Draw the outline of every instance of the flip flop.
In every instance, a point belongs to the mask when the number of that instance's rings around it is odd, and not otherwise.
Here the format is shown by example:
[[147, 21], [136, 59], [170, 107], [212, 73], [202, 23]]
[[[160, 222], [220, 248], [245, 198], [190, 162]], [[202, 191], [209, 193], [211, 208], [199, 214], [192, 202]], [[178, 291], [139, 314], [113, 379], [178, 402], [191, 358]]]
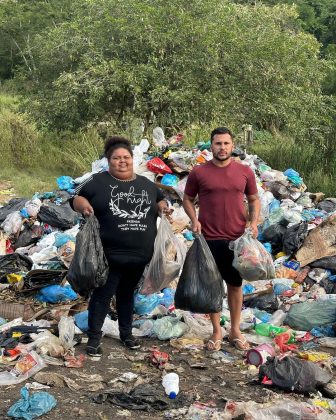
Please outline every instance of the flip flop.
[[249, 350], [249, 345], [246, 339], [246, 338], [241, 339], [237, 338], [231, 339], [232, 338], [228, 338], [229, 341], [231, 345], [235, 347], [237, 350], [244, 351]]
[[207, 341], [206, 345], [206, 349], [209, 351], [220, 351], [222, 342], [222, 339], [217, 339], [219, 340], [214, 341], [210, 339], [210, 340]]

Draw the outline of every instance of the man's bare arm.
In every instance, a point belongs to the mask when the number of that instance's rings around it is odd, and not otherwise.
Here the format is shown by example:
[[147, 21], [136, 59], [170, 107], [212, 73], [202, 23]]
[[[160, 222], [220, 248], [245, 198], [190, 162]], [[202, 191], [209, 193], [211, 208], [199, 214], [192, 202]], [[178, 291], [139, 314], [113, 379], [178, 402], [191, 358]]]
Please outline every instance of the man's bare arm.
[[192, 228], [193, 232], [197, 233], [201, 233], [201, 225], [197, 218], [196, 211], [194, 203], [195, 198], [191, 197], [186, 194], [184, 194], [183, 201], [183, 206], [186, 213], [189, 217], [191, 221], [192, 224]]
[[249, 212], [249, 217], [250, 227], [252, 230], [253, 237], [256, 238], [258, 235], [258, 222], [260, 211], [260, 202], [258, 194], [254, 194], [256, 195], [251, 195], [247, 196]]

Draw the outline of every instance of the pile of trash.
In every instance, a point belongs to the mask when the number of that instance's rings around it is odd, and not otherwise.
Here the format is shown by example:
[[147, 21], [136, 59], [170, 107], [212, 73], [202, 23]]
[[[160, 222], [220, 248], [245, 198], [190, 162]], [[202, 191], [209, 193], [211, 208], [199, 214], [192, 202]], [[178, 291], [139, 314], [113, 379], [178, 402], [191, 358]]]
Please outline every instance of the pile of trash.
[[[336, 413], [336, 383], [333, 379], [332, 369], [336, 363], [336, 199], [308, 191], [299, 173], [290, 168], [283, 172], [273, 169], [258, 157], [237, 148], [233, 154], [235, 159], [250, 167], [255, 173], [261, 205], [258, 240], [253, 239], [248, 231], [231, 245], [235, 253], [234, 265], [243, 275], [244, 305], [241, 316], [241, 328], [251, 347], [242, 357], [259, 384], [302, 394], [322, 392], [324, 404], [301, 403], [285, 399], [275, 405], [262, 407], [256, 403], [227, 402], [220, 418], [231, 418], [244, 413], [252, 418], [278, 413], [298, 413], [326, 418]], [[0, 379], [0, 385], [20, 384], [50, 364], [72, 367], [82, 367], [86, 356], [75, 354], [75, 347], [87, 329], [87, 300], [76, 293], [67, 281], [67, 273], [75, 252], [76, 238], [80, 229], [81, 215], [73, 211], [68, 202], [76, 187], [93, 173], [108, 170], [107, 159], [103, 158], [92, 163], [92, 171], [76, 179], [64, 175], [57, 179], [58, 191], [37, 193], [31, 198], [13, 198], [0, 209]], [[202, 270], [214, 271], [202, 244], [202, 237], [195, 236], [190, 230], [189, 219], [182, 207], [182, 198], [188, 175], [192, 168], [212, 159], [209, 142], [199, 142], [194, 148], [186, 147], [182, 133], [166, 140], [162, 129], [156, 128], [153, 133], [154, 147], [146, 139], [133, 148], [135, 173], [145, 176], [160, 186], [174, 211], [171, 225], [164, 218], [159, 226], [153, 259], [145, 271], [141, 285], [134, 297], [135, 307], [134, 336], [168, 340], [172, 348], [179, 351], [200, 351], [213, 330], [207, 313], [220, 311], [224, 338], [230, 329], [230, 315], [222, 279], [215, 288], [199, 280], [195, 261], [202, 261]], [[194, 401], [188, 408], [176, 408], [176, 417], [183, 412], [189, 418], [208, 418], [218, 410]], [[103, 325], [104, 336], [117, 338], [120, 334], [113, 306]], [[164, 370], [169, 358], [159, 351], [150, 355], [150, 363]], [[187, 296], [184, 288], [185, 278], [195, 278], [193, 286], [197, 293]], [[57, 403], [42, 391], [46, 407], [50, 410]], [[230, 356], [218, 351], [217, 363], [230, 363]], [[23, 388], [22, 399], [30, 398], [27, 389]], [[166, 416], [172, 418], [174, 414], [172, 409]]]

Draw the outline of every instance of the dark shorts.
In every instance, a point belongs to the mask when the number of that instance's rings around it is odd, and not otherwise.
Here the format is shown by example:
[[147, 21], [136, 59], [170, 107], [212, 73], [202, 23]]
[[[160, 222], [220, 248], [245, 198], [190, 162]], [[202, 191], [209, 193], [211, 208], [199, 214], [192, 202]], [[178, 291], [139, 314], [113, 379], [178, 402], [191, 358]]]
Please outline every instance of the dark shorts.
[[219, 270], [223, 278], [227, 284], [234, 286], [240, 287], [242, 284], [242, 279], [239, 273], [232, 265], [234, 257], [233, 251], [229, 249], [229, 245], [230, 241], [226, 240], [206, 240], [212, 253]]

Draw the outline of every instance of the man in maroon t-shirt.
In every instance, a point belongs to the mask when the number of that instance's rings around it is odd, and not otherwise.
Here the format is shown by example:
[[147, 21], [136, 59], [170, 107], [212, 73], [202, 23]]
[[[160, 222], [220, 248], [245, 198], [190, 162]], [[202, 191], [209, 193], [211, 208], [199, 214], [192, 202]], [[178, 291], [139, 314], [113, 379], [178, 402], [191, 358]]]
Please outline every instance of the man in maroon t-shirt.
[[[235, 347], [241, 350], [246, 350], [250, 347], [241, 333], [240, 328], [240, 317], [243, 299], [242, 290], [242, 280], [237, 270], [232, 266], [233, 252], [229, 248], [229, 242], [238, 238], [243, 234], [248, 222], [254, 237], [258, 236], [257, 222], [260, 209], [260, 205], [254, 173], [250, 168], [234, 160], [232, 156], [234, 145], [231, 131], [225, 127], [219, 127], [211, 132], [211, 150], [213, 154], [213, 159], [206, 163], [193, 169], [188, 178], [184, 194], [183, 205], [186, 212], [191, 219], [193, 231], [204, 235], [217, 264], [220, 272], [227, 285], [231, 325], [229, 340]], [[220, 324], [220, 313], [214, 313], [210, 315], [213, 327], [213, 333], [206, 346], [210, 350], [219, 350], [222, 342], [222, 334]], [[197, 194], [199, 203], [199, 215], [197, 220], [194, 201]], [[248, 218], [245, 210], [244, 201], [245, 195], [248, 201], [249, 213]]]

